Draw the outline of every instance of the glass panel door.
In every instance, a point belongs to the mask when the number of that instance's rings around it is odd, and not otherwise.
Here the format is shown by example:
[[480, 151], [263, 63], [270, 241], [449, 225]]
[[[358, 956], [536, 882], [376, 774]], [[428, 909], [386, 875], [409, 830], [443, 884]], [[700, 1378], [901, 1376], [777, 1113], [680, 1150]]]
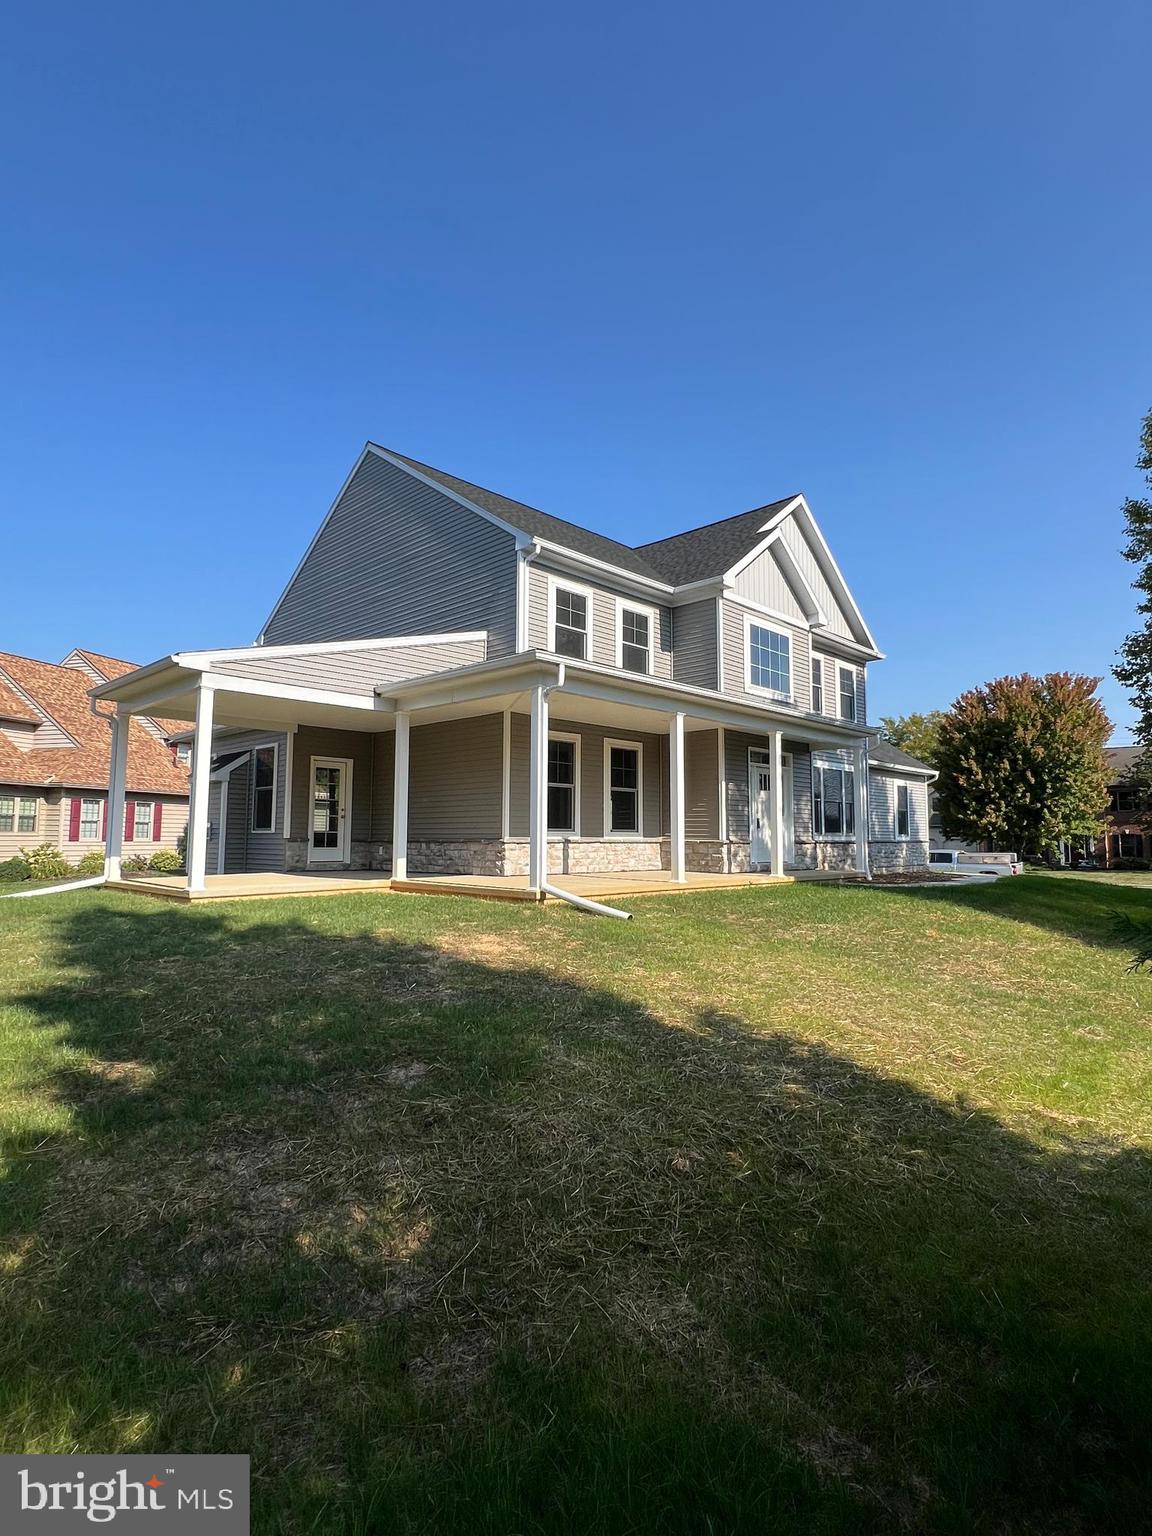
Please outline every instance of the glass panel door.
[[313, 760], [310, 817], [310, 862], [344, 862], [348, 859], [346, 808], [348, 777], [348, 764], [330, 760]]

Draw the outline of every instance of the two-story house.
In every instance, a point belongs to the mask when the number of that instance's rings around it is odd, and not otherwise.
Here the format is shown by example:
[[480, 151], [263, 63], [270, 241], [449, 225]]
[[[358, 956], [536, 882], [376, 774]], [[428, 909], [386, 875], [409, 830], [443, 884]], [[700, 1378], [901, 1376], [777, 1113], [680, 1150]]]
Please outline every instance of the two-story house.
[[[647, 870], [727, 872], [918, 867], [927, 862], [929, 768], [870, 752], [866, 667], [882, 655], [804, 498], [799, 495], [635, 548], [522, 504], [371, 443], [363, 451], [252, 647], [174, 654], [94, 690], [122, 719], [153, 710], [195, 722], [188, 880], [195, 893], [212, 873], [379, 868], [399, 881], [419, 872], [520, 876], [538, 890], [556, 873]], [[120, 853], [113, 815], [107, 865], [114, 879]], [[122, 773], [123, 736], [116, 737], [113, 784]]]
[[1130, 777], [1144, 750], [1137, 746], [1110, 746], [1104, 750], [1110, 768], [1109, 801], [1105, 822], [1093, 852], [1096, 861], [1108, 868], [1120, 860], [1147, 860], [1152, 857], [1152, 809], [1141, 786]]

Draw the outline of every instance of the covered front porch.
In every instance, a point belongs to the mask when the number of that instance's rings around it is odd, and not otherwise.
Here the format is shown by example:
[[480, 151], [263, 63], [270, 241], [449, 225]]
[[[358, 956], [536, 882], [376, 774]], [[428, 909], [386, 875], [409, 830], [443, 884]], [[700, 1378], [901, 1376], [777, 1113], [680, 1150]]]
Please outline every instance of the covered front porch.
[[[448, 889], [539, 901], [559, 882], [573, 894], [641, 894], [651, 890], [700, 889], [818, 871], [867, 873], [867, 740], [829, 722], [671, 682], [528, 652], [365, 687], [322, 688], [231, 674], [230, 652], [170, 658], [101, 690], [117, 704], [106, 871], [110, 883], [191, 900], [360, 889]], [[166, 717], [188, 719], [193, 752], [186, 876], [121, 882], [120, 839], [125, 721], [162, 703]], [[821, 836], [813, 825], [813, 752], [832, 754], [839, 776], [820, 769]], [[275, 647], [244, 652], [275, 672]]]

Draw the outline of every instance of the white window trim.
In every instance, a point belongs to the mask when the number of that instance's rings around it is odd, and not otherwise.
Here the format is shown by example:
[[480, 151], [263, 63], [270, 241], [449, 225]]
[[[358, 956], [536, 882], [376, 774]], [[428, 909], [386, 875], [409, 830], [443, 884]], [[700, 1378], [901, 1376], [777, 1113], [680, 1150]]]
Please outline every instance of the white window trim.
[[[248, 835], [266, 836], [275, 834], [277, 819], [277, 802], [280, 784], [280, 745], [278, 741], [272, 740], [251, 745], [249, 749], [250, 774], [251, 780], [248, 795]], [[274, 755], [274, 763], [272, 789], [272, 822], [269, 828], [257, 828], [253, 826], [254, 802], [256, 788], [255, 771], [257, 751], [272, 748]]]
[[[815, 651], [810, 644], [809, 651], [809, 703], [812, 714], [825, 715], [828, 698], [827, 676], [830, 663], [827, 657]], [[812, 703], [812, 694], [814, 687], [814, 671], [818, 663], [821, 670], [821, 706], [818, 711]]]
[[[795, 636], [787, 629], [777, 624], [767, 623], [761, 617], [745, 613], [744, 617], [744, 677], [746, 689], [750, 693], [770, 698], [780, 702], [792, 703], [794, 698], [795, 656]], [[784, 692], [762, 686], [752, 681], [751, 658], [751, 630], [753, 626], [774, 633], [788, 641], [789, 651], [789, 690]]]
[[[155, 800], [138, 799], [133, 801], [133, 842], [153, 842]], [[139, 816], [140, 806], [148, 806], [148, 824], [147, 835], [142, 838], [139, 834]]]
[[[617, 668], [628, 671], [630, 675], [655, 676], [655, 658], [658, 642], [660, 619], [660, 611], [646, 604], [628, 599], [617, 595], [615, 599], [615, 657]], [[626, 610], [646, 615], [649, 621], [648, 667], [642, 675], [625, 668], [623, 658], [623, 617]]]
[[[605, 737], [603, 744], [603, 838], [641, 840], [644, 835], [643, 825], [644, 817], [644, 760], [643, 743], [637, 740]], [[635, 832], [613, 830], [611, 823], [611, 751], [613, 747], [631, 749], [637, 752], [638, 783], [637, 788], [637, 828]]]
[[[849, 832], [829, 833], [816, 828], [816, 804], [817, 798], [814, 782], [812, 788], [812, 829], [814, 841], [838, 843], [856, 843], [855, 823], [857, 812], [855, 801], [855, 783], [852, 796], [847, 795], [843, 776], [850, 773], [854, 774], [854, 767], [837, 758], [826, 757], [822, 758], [813, 754], [811, 767], [813, 775], [826, 769], [837, 770], [842, 774], [842, 805], [847, 806], [851, 803], [853, 816], [853, 830]], [[821, 811], [823, 817], [823, 797], [822, 792], [820, 796]]]
[[[579, 734], [557, 731], [548, 731], [548, 741], [566, 741], [574, 743], [574, 778], [573, 827], [570, 831], [547, 828], [548, 839], [556, 841], [581, 837], [581, 752], [582, 740]], [[551, 781], [547, 780], [546, 789], [551, 787]]]
[[[13, 825], [10, 833], [6, 832], [2, 835], [25, 836], [34, 836], [38, 830], [41, 801], [39, 796], [27, 794], [15, 788], [10, 795], [6, 794], [2, 798], [12, 800], [12, 817]], [[21, 819], [21, 805], [29, 803], [33, 805], [33, 825], [31, 829], [21, 829], [19, 824]]]
[[[105, 801], [99, 797], [82, 795], [77, 797], [80, 801], [81, 809], [78, 827], [77, 842], [102, 842], [100, 828], [105, 819], [106, 814]], [[97, 805], [96, 830], [95, 834], [85, 834], [84, 829], [84, 807], [86, 803]]]
[[[906, 781], [893, 781], [892, 816], [893, 840], [898, 841], [912, 841], [912, 800], [911, 785]], [[899, 829], [899, 805], [901, 788], [905, 791], [907, 798], [908, 830], [902, 834]]]
[[568, 580], [550, 573], [548, 579], [547, 649], [554, 654], [560, 654], [556, 649], [556, 591], [561, 590], [585, 597], [587, 603], [586, 618], [587, 626], [584, 661], [593, 660], [594, 611], [594, 590], [578, 582]]
[[[859, 679], [855, 665], [836, 660], [836, 718], [846, 723], [857, 723], [859, 714]], [[842, 675], [845, 671], [851, 674], [852, 680], [853, 714], [847, 717], [842, 710]]]

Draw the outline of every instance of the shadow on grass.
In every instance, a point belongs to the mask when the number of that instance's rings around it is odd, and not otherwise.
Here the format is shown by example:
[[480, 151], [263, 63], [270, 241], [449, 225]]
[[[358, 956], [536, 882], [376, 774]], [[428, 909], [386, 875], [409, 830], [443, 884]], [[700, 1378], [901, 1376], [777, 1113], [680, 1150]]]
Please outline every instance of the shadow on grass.
[[1083, 1531], [1146, 1525], [1150, 1477], [1149, 1159], [1131, 1148], [1073, 1143], [1045, 1151], [985, 1115], [953, 1107], [841, 1057], [706, 1008], [673, 1022], [539, 962], [539, 915], [522, 914], [434, 945], [207, 911], [139, 910], [126, 901], [61, 918], [60, 983], [21, 1000], [43, 1027], [90, 1060], [51, 1083], [75, 1119], [70, 1136], [17, 1135], [0, 1195], [5, 1327], [0, 1352], [3, 1449], [250, 1451], [259, 1531], [424, 1532]]

